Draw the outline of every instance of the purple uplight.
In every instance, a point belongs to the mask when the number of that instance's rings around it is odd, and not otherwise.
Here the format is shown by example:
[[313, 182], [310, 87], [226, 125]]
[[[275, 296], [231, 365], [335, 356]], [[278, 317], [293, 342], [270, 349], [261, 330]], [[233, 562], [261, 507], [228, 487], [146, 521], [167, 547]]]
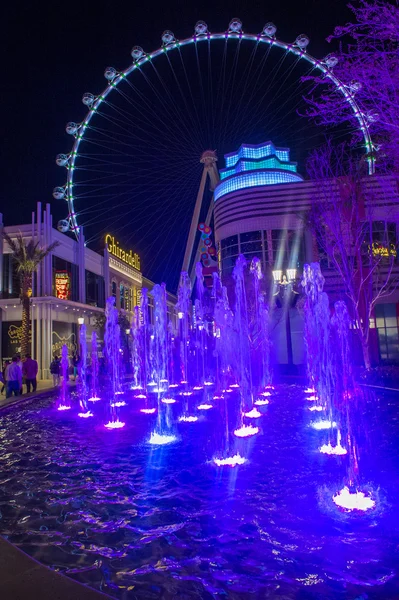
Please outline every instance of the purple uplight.
[[309, 406], [308, 409], [310, 411], [317, 411], [319, 412], [323, 410], [323, 407], [318, 405], [311, 405], [313, 406]]
[[107, 429], [119, 429], [124, 427], [125, 425], [125, 423], [118, 420], [117, 421], [109, 422], [108, 423], [104, 425]]
[[193, 390], [198, 391], [203, 389], [203, 386], [195, 386], [194, 385]]
[[265, 399], [259, 399], [254, 402], [254, 404], [257, 406], [261, 406], [268, 405], [270, 403], [269, 400]]
[[252, 410], [244, 414], [245, 417], [250, 418], [252, 419], [261, 417], [263, 415], [255, 408], [252, 409]]
[[146, 398], [146, 395], [144, 394], [138, 394], [134, 396], [135, 398], [144, 399]]
[[61, 405], [56, 409], [60, 411], [65, 411], [71, 409], [71, 406], [63, 405]]
[[341, 508], [351, 511], [352, 510], [358, 510], [364, 512], [375, 507], [375, 501], [370, 496], [366, 496], [364, 492], [358, 491], [353, 493], [349, 491], [348, 487], [345, 486], [339, 493], [332, 497], [335, 504]]
[[338, 456], [342, 456], [347, 454], [347, 450], [344, 448], [339, 444], [335, 445], [337, 446], [332, 446], [330, 442], [327, 444], [325, 444], [320, 447], [319, 451], [324, 454]]
[[267, 391], [263, 391], [262, 393], [261, 391], [259, 395], [265, 397], [270, 397], [271, 395], [271, 393]]
[[309, 387], [304, 390], [304, 393], [309, 394], [307, 393], [314, 394], [316, 393], [316, 389], [311, 387]]
[[95, 396], [88, 398], [88, 401], [91, 402], [96, 402], [101, 400], [101, 398], [96, 396]]
[[171, 384], [170, 383], [169, 388], [177, 388], [179, 384]]
[[234, 435], [241, 438], [250, 437], [258, 433], [259, 432], [259, 428], [258, 427], [254, 427], [251, 425], [244, 425], [240, 428], [234, 431]]
[[156, 408], [144, 408], [139, 411], [145, 414], [154, 414], [156, 412]]
[[163, 398], [161, 401], [165, 404], [172, 404], [176, 403], [176, 400], [172, 398]]
[[206, 403], [198, 405], [198, 410], [209, 410], [213, 408], [214, 407], [210, 404], [204, 404]]
[[190, 423], [198, 421], [198, 417], [189, 415], [186, 416], [184, 415], [179, 418], [179, 422], [190, 422]]
[[111, 402], [111, 407], [116, 408], [122, 407], [127, 405], [127, 403], [126, 402], [122, 400], [123, 401], [119, 401], [112, 403]]
[[310, 395], [312, 396], [308, 396], [307, 399], [309, 401], [317, 401], [319, 398], [315, 395]]
[[186, 391], [181, 393], [183, 394], [181, 395], [186, 396], [190, 396], [194, 393], [190, 391]]
[[235, 383], [236, 384], [232, 384], [228, 387], [233, 388], [239, 388], [239, 384]]
[[216, 465], [220, 467], [223, 466], [227, 466], [234, 467], [238, 465], [241, 465], [247, 462], [247, 459], [243, 457], [242, 458], [238, 452], [236, 455], [222, 459], [214, 458], [213, 461]]
[[84, 413], [82, 412], [77, 415], [81, 418], [86, 418], [93, 417], [93, 413], [90, 411], [88, 411]]

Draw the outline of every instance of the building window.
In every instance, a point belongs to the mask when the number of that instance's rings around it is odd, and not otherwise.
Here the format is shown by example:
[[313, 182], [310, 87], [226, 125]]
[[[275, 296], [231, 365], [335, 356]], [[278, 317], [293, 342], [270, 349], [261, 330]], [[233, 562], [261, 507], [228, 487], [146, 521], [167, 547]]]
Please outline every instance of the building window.
[[122, 284], [120, 284], [120, 307], [121, 309], [125, 309], [125, 286]]
[[396, 304], [392, 303], [390, 304], [385, 304], [377, 305], [375, 309], [375, 319], [377, 328], [381, 361], [382, 360], [389, 361], [399, 361], [399, 340], [398, 319], [396, 307]]
[[20, 281], [19, 276], [17, 272], [17, 263], [13, 259], [11, 254], [3, 254], [3, 277], [2, 298], [18, 298], [20, 294]]
[[111, 289], [111, 293], [112, 297], [116, 298], [117, 294], [117, 286], [115, 281], [112, 281]]
[[105, 279], [101, 276], [86, 270], [85, 277], [86, 275], [86, 302], [91, 305], [103, 308], [105, 307], [104, 280]]
[[237, 258], [239, 254], [239, 248], [238, 235], [234, 235], [224, 239], [221, 243], [221, 256], [222, 262], [221, 266], [223, 275], [231, 275], [233, 269]]

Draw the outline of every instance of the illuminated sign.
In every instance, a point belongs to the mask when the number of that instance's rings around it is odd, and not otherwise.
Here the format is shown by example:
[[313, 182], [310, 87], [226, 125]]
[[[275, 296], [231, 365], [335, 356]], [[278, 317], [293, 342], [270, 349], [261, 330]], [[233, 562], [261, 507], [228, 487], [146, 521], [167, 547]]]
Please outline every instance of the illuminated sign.
[[140, 270], [140, 260], [139, 256], [135, 253], [133, 254], [132, 250], [128, 251], [123, 249], [119, 246], [119, 242], [115, 240], [115, 237], [108, 233], [105, 237], [105, 242], [108, 252], [115, 257], [124, 262], [135, 269]]
[[70, 274], [66, 271], [59, 271], [55, 273], [55, 295], [58, 299], [67, 300], [71, 297], [70, 296], [71, 290], [70, 291], [71, 283], [71, 279]]
[[389, 247], [380, 245], [380, 244], [374, 242], [372, 245], [372, 252], [373, 256], [388, 257], [390, 256], [395, 257], [397, 256], [397, 252], [394, 244], [390, 243]]

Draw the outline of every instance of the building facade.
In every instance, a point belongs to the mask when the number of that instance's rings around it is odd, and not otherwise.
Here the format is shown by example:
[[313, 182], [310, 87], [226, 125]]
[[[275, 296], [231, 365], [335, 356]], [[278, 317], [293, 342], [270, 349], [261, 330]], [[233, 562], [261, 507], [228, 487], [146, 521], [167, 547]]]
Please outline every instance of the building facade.
[[[255, 257], [261, 259], [263, 271], [271, 284], [291, 280], [301, 292], [298, 285], [304, 263], [320, 261], [325, 281], [325, 290], [333, 301], [343, 294], [341, 281], [326, 257], [320, 254], [316, 238], [306, 225], [309, 212], [314, 202], [320, 201], [324, 191], [317, 182], [304, 180], [296, 171], [296, 164], [289, 161], [289, 149], [275, 147], [270, 141], [258, 146], [242, 145], [237, 152], [226, 156], [226, 168], [221, 171], [221, 181], [215, 190], [214, 219], [219, 268], [224, 280], [228, 282], [239, 254], [244, 254], [248, 261]], [[389, 239], [393, 249], [397, 248], [399, 228], [399, 195], [398, 182], [392, 177], [370, 177], [366, 184], [365, 212], [373, 212], [373, 239], [378, 244], [379, 236], [385, 237], [389, 228]], [[399, 338], [398, 334], [399, 294], [397, 290], [376, 307], [374, 318], [371, 323], [374, 361], [399, 361]], [[278, 363], [301, 364], [304, 360], [303, 337], [303, 320], [299, 310], [293, 306], [285, 306], [283, 316], [281, 307], [274, 311], [276, 322], [273, 329], [275, 358]], [[399, 274], [399, 261], [393, 275], [397, 278]]]
[[[144, 285], [151, 290], [154, 284], [142, 276], [139, 256], [131, 250], [123, 248], [112, 233], [105, 235], [103, 255], [86, 247], [83, 235], [77, 240], [59, 231], [53, 227], [49, 203], [44, 209], [38, 202], [36, 213], [32, 213], [32, 223], [15, 226], [4, 226], [0, 215], [0, 234], [3, 230], [12, 238], [21, 233], [26, 242], [32, 239], [44, 247], [55, 241], [59, 244], [41, 263], [33, 279], [31, 306], [31, 354], [39, 361], [39, 378], [49, 378], [49, 367], [54, 354], [60, 354], [62, 346], [67, 344], [70, 354], [79, 351], [78, 344], [79, 323], [86, 323], [88, 339], [93, 330], [97, 330], [99, 349], [102, 345], [102, 332], [96, 324], [98, 318], [104, 314], [106, 298], [114, 295], [116, 308], [130, 321], [135, 307], [140, 305], [141, 291]], [[19, 351], [20, 344], [22, 311], [19, 297], [20, 291], [17, 270], [7, 243], [0, 238], [0, 355], [3, 361], [10, 358]], [[173, 317], [176, 298], [171, 294], [167, 294], [168, 312]], [[150, 301], [150, 319], [152, 318]]]

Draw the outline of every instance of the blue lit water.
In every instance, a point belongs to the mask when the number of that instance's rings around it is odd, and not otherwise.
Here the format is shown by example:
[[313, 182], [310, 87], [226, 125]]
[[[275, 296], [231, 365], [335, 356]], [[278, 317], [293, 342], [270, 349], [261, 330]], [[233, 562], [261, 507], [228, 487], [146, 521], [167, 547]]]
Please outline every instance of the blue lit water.
[[[308, 403], [299, 387], [279, 387], [273, 394], [269, 407], [262, 408], [261, 433], [253, 438], [237, 442], [248, 451], [250, 462], [242, 467], [220, 469], [208, 463], [223, 442], [222, 406], [212, 409], [198, 422], [177, 424], [178, 443], [156, 449], [146, 444], [157, 417], [139, 413], [144, 401], [131, 398], [121, 414], [128, 425], [121, 431], [105, 431], [101, 403], [95, 404], [96, 419], [76, 419], [77, 407], [67, 413], [56, 412], [54, 398], [0, 413], [0, 533], [36, 559], [118, 599], [205, 599], [253, 600], [281, 598], [287, 600], [354, 599], [366, 593], [369, 599], [399, 599], [399, 396], [370, 395], [359, 403], [357, 429], [361, 448], [360, 465], [363, 480], [378, 491], [378, 508], [369, 515], [347, 517], [332, 506], [331, 493], [341, 487], [347, 459], [322, 456], [316, 450], [328, 434], [309, 429], [310, 421], [319, 418], [307, 410]], [[176, 416], [181, 413], [181, 402], [167, 408]]]

